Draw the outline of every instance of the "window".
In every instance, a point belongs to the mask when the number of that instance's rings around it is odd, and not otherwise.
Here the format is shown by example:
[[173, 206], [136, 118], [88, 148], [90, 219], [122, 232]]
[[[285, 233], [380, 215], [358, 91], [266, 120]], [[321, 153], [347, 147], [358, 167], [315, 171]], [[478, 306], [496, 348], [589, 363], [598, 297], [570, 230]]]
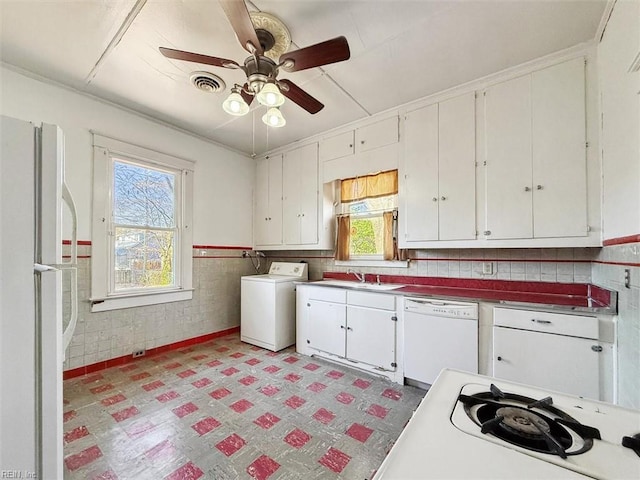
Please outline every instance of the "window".
[[94, 175], [92, 281], [92, 312], [190, 299], [192, 295], [191, 267], [192, 247], [191, 231], [193, 163], [105, 137], [94, 135]]
[[398, 260], [399, 254], [397, 247], [397, 194], [398, 190], [397, 169], [387, 172], [342, 180], [340, 185], [341, 201], [338, 213], [338, 233], [336, 249], [336, 261], [367, 261]]

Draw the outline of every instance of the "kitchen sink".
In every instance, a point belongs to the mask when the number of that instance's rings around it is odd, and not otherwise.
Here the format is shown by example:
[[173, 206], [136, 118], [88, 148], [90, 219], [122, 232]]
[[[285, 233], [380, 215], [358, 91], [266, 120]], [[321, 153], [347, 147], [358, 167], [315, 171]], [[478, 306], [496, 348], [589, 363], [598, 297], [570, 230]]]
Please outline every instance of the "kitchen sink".
[[338, 280], [324, 280], [320, 282], [315, 283], [319, 285], [333, 286], [354, 289], [360, 289], [378, 291], [385, 291], [398, 289], [403, 287], [405, 285], [395, 284], [386, 284], [366, 283], [354, 281]]

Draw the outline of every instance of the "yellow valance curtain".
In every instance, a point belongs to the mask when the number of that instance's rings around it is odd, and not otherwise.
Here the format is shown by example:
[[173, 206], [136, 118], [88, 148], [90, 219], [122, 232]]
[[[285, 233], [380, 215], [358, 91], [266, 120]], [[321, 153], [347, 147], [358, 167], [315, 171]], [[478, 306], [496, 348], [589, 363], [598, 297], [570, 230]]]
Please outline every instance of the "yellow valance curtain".
[[341, 202], [350, 202], [367, 198], [372, 198], [396, 194], [398, 193], [398, 179], [397, 170], [393, 170], [371, 175], [341, 180]]

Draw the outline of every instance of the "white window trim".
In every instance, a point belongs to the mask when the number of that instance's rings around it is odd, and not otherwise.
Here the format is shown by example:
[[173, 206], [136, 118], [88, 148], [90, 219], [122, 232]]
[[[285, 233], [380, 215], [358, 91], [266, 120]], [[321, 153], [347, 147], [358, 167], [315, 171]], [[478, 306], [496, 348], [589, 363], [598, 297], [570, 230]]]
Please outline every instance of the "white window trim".
[[[193, 236], [192, 232], [193, 206], [193, 182], [194, 162], [133, 145], [93, 133], [94, 153], [92, 227], [91, 284], [91, 311], [95, 312], [188, 300], [192, 298], [192, 256]], [[182, 210], [179, 215], [181, 235], [180, 257], [176, 259], [180, 264], [180, 272], [177, 281], [179, 287], [140, 292], [141, 291], [109, 294], [109, 258], [111, 254], [109, 250], [109, 240], [111, 189], [111, 158], [119, 156], [128, 159], [137, 160], [180, 171], [182, 187], [180, 192]]]

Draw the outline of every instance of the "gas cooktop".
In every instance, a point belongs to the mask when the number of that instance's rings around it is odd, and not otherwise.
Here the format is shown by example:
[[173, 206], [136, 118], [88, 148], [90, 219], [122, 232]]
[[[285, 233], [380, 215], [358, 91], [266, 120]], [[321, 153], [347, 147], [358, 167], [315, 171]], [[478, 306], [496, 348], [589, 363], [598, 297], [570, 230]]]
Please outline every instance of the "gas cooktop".
[[392, 478], [414, 479], [443, 478], [513, 478], [640, 479], [640, 453], [638, 448], [640, 428], [640, 412], [614, 405], [484, 376], [444, 369], [435, 382], [376, 474], [375, 479]]

